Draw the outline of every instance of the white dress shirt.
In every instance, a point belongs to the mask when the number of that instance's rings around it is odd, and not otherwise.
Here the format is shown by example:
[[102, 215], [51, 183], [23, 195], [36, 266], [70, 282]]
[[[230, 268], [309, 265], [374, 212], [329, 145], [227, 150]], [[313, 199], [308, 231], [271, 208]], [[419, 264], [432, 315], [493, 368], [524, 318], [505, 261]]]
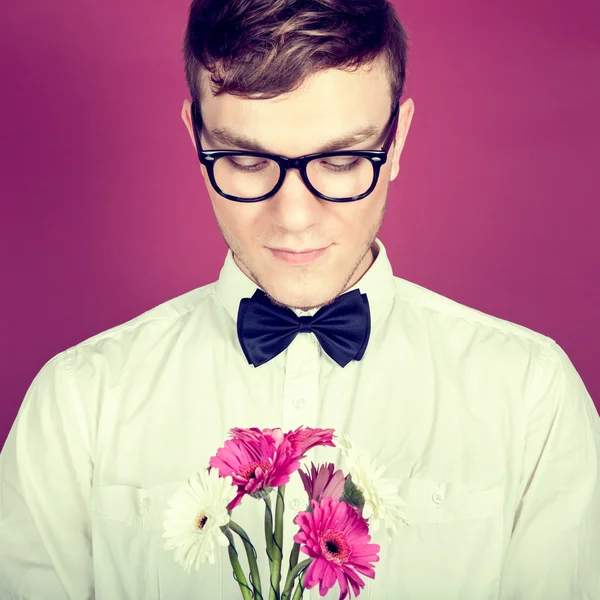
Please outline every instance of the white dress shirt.
[[[236, 321], [240, 300], [253, 294], [257, 286], [239, 270], [229, 250], [218, 280], [164, 303], [130, 321], [88, 339], [48, 360], [32, 382], [0, 456], [0, 599], [5, 600], [234, 600], [241, 598], [224, 548], [215, 563], [189, 575], [162, 546], [162, 516], [169, 497], [192, 473], [206, 467], [233, 427], [331, 427], [360, 444], [399, 481], [409, 523], [389, 544], [383, 534], [372, 538], [382, 546], [374, 580], [366, 579], [363, 600], [600, 600], [600, 418], [583, 382], [564, 351], [552, 339], [518, 325], [479, 312], [394, 275], [383, 243], [376, 239], [374, 264], [353, 288], [367, 294], [372, 314], [371, 336], [364, 357], [341, 368], [321, 348], [313, 333], [300, 333], [286, 350], [257, 369], [247, 363], [237, 338]], [[267, 588], [261, 502], [246, 497], [232, 517], [250, 533], [262, 560], [263, 589]], [[285, 564], [295, 530], [290, 520], [307, 502], [296, 474], [286, 489]], [[317, 448], [308, 457], [318, 462], [340, 461], [339, 449]], [[305, 599], [319, 599], [317, 588], [305, 593]], [[337, 586], [325, 598], [339, 599]]]

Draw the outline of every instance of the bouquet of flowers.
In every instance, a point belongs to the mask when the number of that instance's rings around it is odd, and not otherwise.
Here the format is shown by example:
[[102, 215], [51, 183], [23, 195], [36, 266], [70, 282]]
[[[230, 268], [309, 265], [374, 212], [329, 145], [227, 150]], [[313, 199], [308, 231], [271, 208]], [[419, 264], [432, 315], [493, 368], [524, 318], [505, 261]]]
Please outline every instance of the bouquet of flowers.
[[[375, 578], [374, 564], [379, 560], [380, 546], [371, 542], [370, 528], [376, 531], [383, 525], [390, 539], [399, 526], [408, 524], [403, 510], [404, 506], [394, 482], [382, 477], [383, 467], [378, 467], [363, 453], [357, 451], [347, 435], [334, 438], [334, 429], [299, 428], [284, 434], [281, 429], [233, 428], [229, 438], [210, 460], [208, 468], [192, 476], [171, 498], [164, 516], [165, 549], [174, 551], [174, 557], [188, 572], [206, 562], [214, 565], [217, 546], [227, 547], [234, 578], [238, 583], [243, 600], [302, 600], [304, 591], [318, 585], [322, 597], [337, 583], [340, 590], [340, 600], [359, 594], [365, 584], [361, 576]], [[255, 547], [243, 527], [232, 519], [232, 514], [246, 496], [264, 502], [264, 531], [269, 570], [267, 587], [262, 585]], [[285, 486], [297, 471], [307, 494], [307, 508], [297, 514], [293, 521], [298, 527], [289, 556], [287, 573], [282, 586], [283, 524]], [[339, 447], [348, 467], [347, 475], [330, 463], [301, 469], [301, 461], [306, 458], [306, 452], [317, 446]], [[236, 536], [244, 546], [249, 573], [242, 566], [235, 544]], [[276, 494], [274, 512], [271, 496]], [[301, 553], [308, 557], [300, 561]]]

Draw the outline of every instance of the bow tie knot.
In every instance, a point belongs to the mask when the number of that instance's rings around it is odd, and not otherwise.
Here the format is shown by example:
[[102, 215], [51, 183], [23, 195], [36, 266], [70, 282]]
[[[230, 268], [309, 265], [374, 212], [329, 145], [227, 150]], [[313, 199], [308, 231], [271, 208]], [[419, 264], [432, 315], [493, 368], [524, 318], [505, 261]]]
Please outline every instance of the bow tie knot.
[[352, 360], [361, 360], [369, 340], [371, 324], [368, 297], [356, 289], [340, 296], [331, 303], [322, 307], [312, 316], [298, 316], [290, 308], [274, 305], [262, 290], [258, 289], [251, 298], [243, 298], [240, 303], [237, 323], [238, 339], [248, 362], [256, 367], [267, 362], [285, 350], [299, 333], [314, 333], [325, 352], [336, 362], [343, 367]]
[[298, 333], [308, 332], [307, 333], [312, 331], [313, 316], [298, 316], [299, 322], [299, 326]]

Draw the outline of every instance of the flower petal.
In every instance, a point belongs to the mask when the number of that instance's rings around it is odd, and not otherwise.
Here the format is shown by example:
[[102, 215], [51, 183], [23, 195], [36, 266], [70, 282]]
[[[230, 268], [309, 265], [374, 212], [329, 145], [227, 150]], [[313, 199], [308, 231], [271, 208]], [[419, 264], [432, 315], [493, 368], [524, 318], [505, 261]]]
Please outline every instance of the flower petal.
[[216, 545], [222, 545], [224, 536], [219, 527], [227, 524], [230, 519], [227, 507], [237, 493], [231, 477], [220, 478], [217, 470], [206, 470], [191, 476], [188, 481], [177, 489], [169, 501], [164, 512], [163, 527], [164, 549], [174, 551], [174, 559], [181, 564], [188, 573], [192, 567], [198, 569], [199, 565], [207, 561], [214, 562]]

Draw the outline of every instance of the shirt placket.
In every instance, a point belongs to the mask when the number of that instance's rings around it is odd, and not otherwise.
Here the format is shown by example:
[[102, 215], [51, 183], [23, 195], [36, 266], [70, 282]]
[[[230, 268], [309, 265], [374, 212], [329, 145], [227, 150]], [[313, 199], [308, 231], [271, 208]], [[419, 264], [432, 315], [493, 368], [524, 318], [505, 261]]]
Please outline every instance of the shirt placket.
[[[300, 426], [315, 427], [318, 411], [319, 394], [318, 385], [320, 346], [313, 333], [302, 333], [297, 335], [287, 350], [286, 364], [283, 389], [282, 418], [282, 428], [284, 432], [295, 429]], [[300, 510], [306, 510], [308, 502], [299, 474], [294, 474], [286, 486], [285, 498], [286, 508], [286, 528], [288, 532], [288, 538], [284, 551], [284, 563], [288, 560], [291, 538], [298, 528], [291, 521]], [[311, 597], [307, 590], [305, 598]], [[309, 451], [308, 456], [310, 458], [313, 451]], [[307, 556], [301, 555], [302, 560]]]

